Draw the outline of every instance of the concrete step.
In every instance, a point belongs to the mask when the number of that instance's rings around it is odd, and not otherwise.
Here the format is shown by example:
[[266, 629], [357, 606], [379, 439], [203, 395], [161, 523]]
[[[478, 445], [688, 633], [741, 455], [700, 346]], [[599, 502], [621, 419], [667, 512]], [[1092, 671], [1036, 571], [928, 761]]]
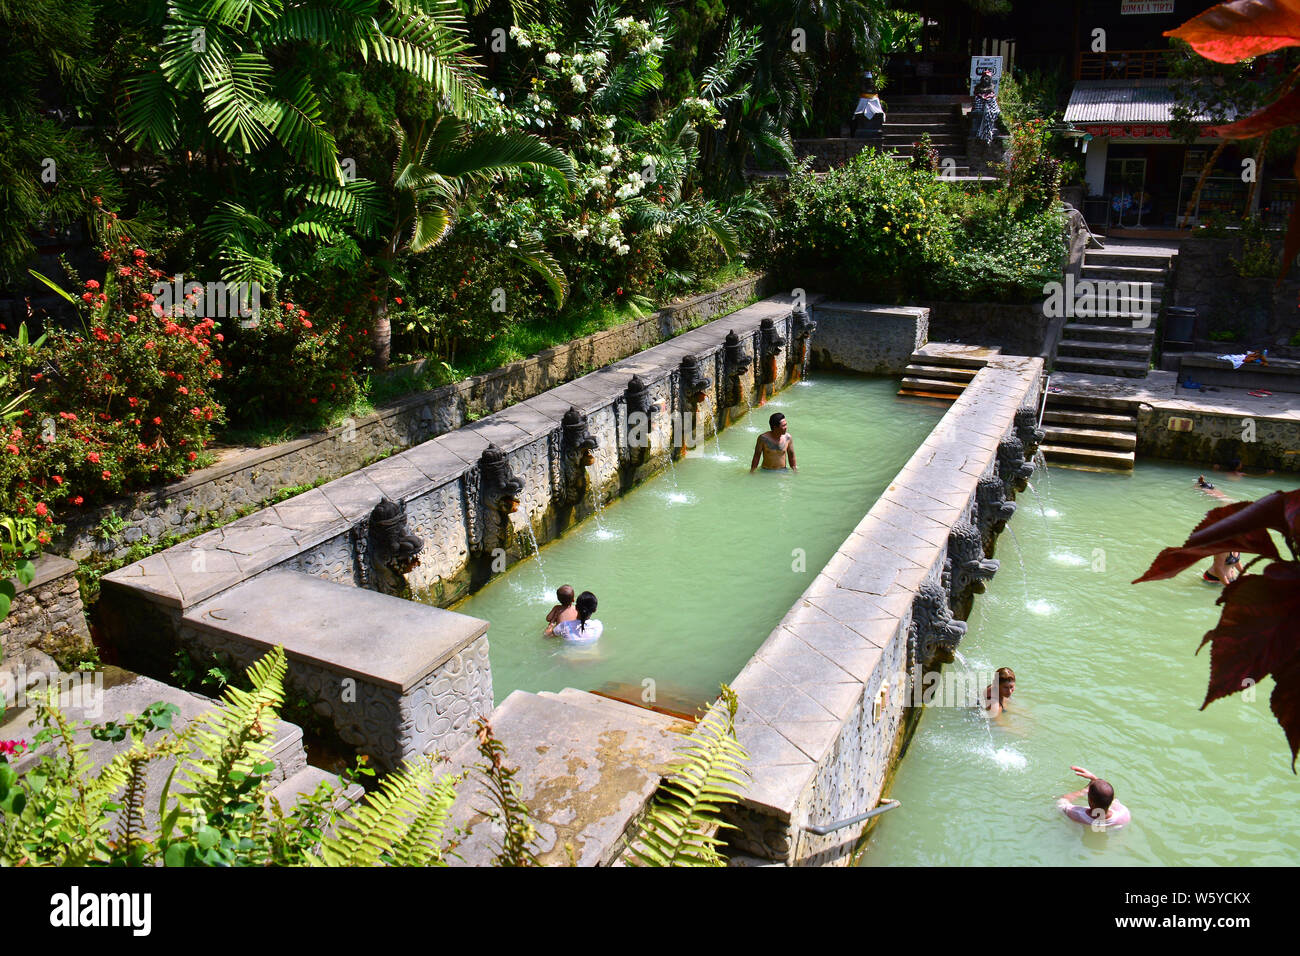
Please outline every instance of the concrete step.
[[1157, 266], [1151, 265], [1118, 265], [1107, 262], [1090, 261], [1092, 252], [1086, 253], [1081, 268], [1081, 278], [1093, 280], [1106, 280], [1162, 284], [1167, 274], [1167, 267], [1163, 264]]
[[1087, 410], [1062, 409], [1052, 408], [1050, 401], [1043, 417], [1044, 425], [1062, 425], [1089, 428], [1097, 428], [1130, 431], [1136, 432], [1137, 420], [1136, 415], [1109, 413]]
[[1154, 343], [1155, 335], [1154, 328], [1141, 328], [1085, 323], [1069, 323], [1064, 328], [1064, 336], [1073, 341], [1096, 342], [1135, 343], [1150, 345]]
[[914, 391], [930, 393], [949, 394], [955, 396], [963, 391], [966, 383], [949, 380], [905, 375], [900, 383], [902, 388]]
[[1133, 470], [1136, 452], [1071, 446], [1040, 444], [1040, 449], [1049, 463], [1056, 464], [1082, 465], [1107, 470]]
[[309, 765], [279, 784], [268, 796], [268, 801], [278, 802], [284, 815], [289, 814], [302, 798], [313, 795], [321, 783], [327, 783], [335, 790], [334, 806], [341, 810], [358, 802], [364, 796], [364, 789], [359, 783], [354, 783], [344, 788], [339, 777], [320, 768]]
[[1084, 428], [1051, 424], [1045, 424], [1046, 442], [1054, 446], [1083, 447], [1099, 447], [1131, 451], [1136, 448], [1136, 432], [1102, 429]]
[[904, 373], [907, 376], [920, 378], [950, 380], [967, 384], [977, 373], [978, 369], [961, 366], [952, 366], [937, 364], [918, 364], [914, 363], [907, 366]]
[[935, 342], [925, 344], [910, 356], [910, 364], [930, 366], [962, 367], [977, 370], [986, 366], [990, 360], [1000, 355], [1000, 346], [988, 347]]
[[[533, 848], [543, 865], [568, 865], [568, 843], [579, 866], [611, 865], [621, 853], [630, 835], [685, 740], [677, 730], [688, 731], [691, 726], [633, 706], [576, 692], [544, 695], [515, 691], [490, 715], [492, 731], [506, 748], [505, 763], [520, 770], [513, 779], [540, 835]], [[481, 774], [476, 771], [461, 785], [447, 825], [468, 831], [456, 850], [455, 866], [487, 866], [499, 850], [499, 836], [481, 810], [492, 805]], [[472, 768], [482, 759], [473, 740], [450, 756], [449, 773]]]
[[[682, 727], [683, 721], [675, 717], [629, 702], [573, 688], [565, 688], [556, 695], [560, 699], [573, 704], [591, 708], [601, 713], [610, 713], [620, 715], [626, 719], [639, 719], [648, 726], [669, 732], [676, 728]], [[545, 696], [547, 692], [541, 692], [538, 696]]]
[[1058, 371], [1140, 378], [1145, 377], [1151, 368], [1149, 362], [1138, 362], [1096, 358], [1079, 358], [1059, 355], [1054, 362], [1054, 370]]
[[1046, 406], [1047, 412], [1066, 410], [1071, 411], [1099, 411], [1107, 414], [1128, 415], [1135, 415], [1139, 402], [1135, 399], [1083, 393], [1071, 390], [1066, 392], [1049, 392]]
[[1111, 247], [1104, 249], [1088, 249], [1085, 255], [1085, 265], [1110, 268], [1119, 267], [1130, 267], [1146, 269], [1153, 268], [1163, 270], [1167, 267], [1171, 257], [1167, 254], [1148, 254], [1134, 251], [1131, 247]]
[[1151, 343], [1141, 344], [1089, 341], [1070, 339], [1062, 339], [1058, 345], [1058, 356], [1107, 358], [1149, 363], [1151, 351]]
[[[103, 724], [110, 721], [122, 722], [128, 714], [138, 716], [156, 702], [172, 704], [179, 709], [172, 721], [172, 729], [178, 732], [203, 714], [220, 706], [219, 702], [110, 665], [100, 672], [100, 691], [95, 694], [93, 685], [81, 685], [81, 691], [61, 698], [61, 708], [69, 720]], [[279, 719], [268, 727], [267, 758], [276, 765], [268, 776], [268, 781], [274, 788], [308, 767], [300, 727]], [[147, 827], [158, 823], [158, 803], [175, 760], [155, 760], [146, 769], [144, 809]], [[30, 742], [38, 728], [33, 707], [9, 708], [0, 729], [0, 739], [23, 739]], [[76, 742], [90, 745], [87, 756], [92, 766], [98, 768], [108, 763], [117, 753], [130, 747], [131, 740], [113, 742], [92, 739], [88, 728], [76, 732]], [[30, 769], [53, 749], [50, 743], [27, 753], [13, 763], [19, 774]], [[163, 733], [155, 732], [145, 737], [150, 743]], [[96, 676], [86, 673], [75, 676], [92, 679]]]

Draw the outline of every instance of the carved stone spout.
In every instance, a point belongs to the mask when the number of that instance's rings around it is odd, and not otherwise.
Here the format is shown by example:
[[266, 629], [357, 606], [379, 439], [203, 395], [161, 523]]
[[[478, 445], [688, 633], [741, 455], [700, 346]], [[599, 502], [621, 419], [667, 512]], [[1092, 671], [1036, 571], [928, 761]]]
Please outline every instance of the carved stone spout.
[[805, 306], [797, 304], [792, 311], [792, 330], [795, 346], [791, 353], [790, 360], [792, 368], [802, 368], [805, 362], [809, 341], [816, 328], [816, 324], [809, 314]]
[[1006, 484], [998, 477], [991, 475], [979, 480], [977, 487], [976, 500], [977, 522], [986, 554], [992, 552], [994, 536], [1003, 532], [1007, 523], [1015, 514], [1017, 507], [1015, 502], [1007, 500]]
[[1026, 461], [1025, 449], [1020, 439], [1010, 435], [999, 444], [997, 455], [999, 475], [1006, 487], [1009, 496], [1013, 489], [1017, 492], [1024, 491], [1034, 471], [1034, 463]]
[[517, 510], [525, 483], [514, 475], [504, 452], [494, 444], [490, 444], [480, 457], [481, 491], [484, 507], [501, 514], [511, 514]]
[[972, 594], [984, 593], [987, 585], [1000, 568], [1000, 562], [995, 559], [986, 558], [981, 533], [975, 526], [964, 521], [953, 526], [949, 534], [947, 560], [945, 575], [955, 608], [959, 608], [967, 602]]
[[757, 371], [758, 385], [773, 385], [776, 380], [776, 360], [777, 356], [786, 343], [784, 337], [779, 334], [772, 319], [766, 318], [761, 320], [760, 326], [759, 347], [760, 360]]
[[419, 563], [418, 556], [424, 548], [424, 541], [407, 529], [407, 515], [404, 505], [385, 497], [372, 510], [369, 521], [368, 543], [372, 564], [375, 568], [384, 567], [399, 578], [408, 573]]
[[1038, 412], [1031, 406], [1022, 406], [1016, 411], [1014, 419], [1014, 429], [1024, 448], [1026, 458], [1032, 459], [1038, 448], [1046, 436], [1045, 431], [1038, 427]]
[[558, 495], [563, 504], [573, 505], [580, 499], [586, 486], [586, 467], [595, 461], [593, 453], [598, 446], [597, 439], [590, 433], [587, 416], [572, 405], [562, 418], [562, 443]]
[[946, 590], [931, 582], [922, 585], [912, 605], [912, 618], [909, 645], [915, 658], [910, 664], [928, 667], [937, 662], [950, 663], [954, 658], [955, 652], [967, 629], [965, 622], [953, 619]]
[[693, 411], [697, 406], [705, 401], [708, 389], [712, 386], [712, 381], [701, 373], [697, 360], [694, 356], [688, 355], [681, 360], [679, 367], [679, 380], [683, 411], [689, 409]]
[[653, 404], [648, 384], [638, 375], [633, 375], [623, 394], [626, 408], [624, 444], [620, 451], [621, 462], [625, 465], [634, 467], [645, 463], [650, 454], [651, 418]]
[[744, 396], [742, 378], [752, 364], [752, 360], [745, 352], [739, 337], [733, 329], [726, 336], [723, 349], [726, 384], [725, 399], [726, 407], [730, 408], [742, 404]]

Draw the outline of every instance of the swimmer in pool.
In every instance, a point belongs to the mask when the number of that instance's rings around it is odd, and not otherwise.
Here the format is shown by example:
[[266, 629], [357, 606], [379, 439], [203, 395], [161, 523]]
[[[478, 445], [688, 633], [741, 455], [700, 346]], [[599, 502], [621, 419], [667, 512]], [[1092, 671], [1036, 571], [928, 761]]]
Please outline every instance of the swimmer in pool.
[[[1057, 806], [1069, 819], [1096, 829], [1112, 829], [1124, 826], [1131, 821], [1131, 814], [1128, 808], [1114, 798], [1114, 788], [1107, 782], [1079, 766], [1071, 766], [1071, 770], [1079, 776], [1089, 780], [1089, 786], [1057, 798]], [[1074, 805], [1072, 801], [1087, 794], [1088, 807]]]
[[1218, 499], [1226, 501], [1233, 500], [1223, 492], [1215, 488], [1214, 484], [1206, 480], [1203, 474], [1196, 479], [1196, 486], [1207, 494]]
[[995, 700], [993, 683], [987, 686], [984, 694], [984, 698], [981, 704], [987, 716], [991, 718], [998, 716], [1006, 710], [1009, 700], [1015, 689], [1015, 675], [1013, 669], [1003, 666], [996, 671], [997, 692]]
[[591, 643], [597, 641], [603, 633], [603, 623], [592, 617], [597, 608], [597, 598], [592, 592], [584, 591], [577, 598], [575, 604], [577, 615], [575, 619], [562, 622], [555, 627], [554, 633], [565, 640], [576, 643]]
[[557, 589], [556, 595], [559, 603], [553, 607], [546, 617], [547, 625], [544, 636], [553, 636], [557, 625], [564, 622], [578, 619], [578, 612], [574, 606], [575, 594], [573, 587], [569, 585], [564, 585]]
[[791, 437], [788, 433], [788, 424], [784, 415], [776, 411], [769, 418], [770, 431], [759, 435], [751, 464], [751, 474], [758, 468], [760, 461], [764, 470], [782, 470], [788, 468], [797, 472], [797, 465]]

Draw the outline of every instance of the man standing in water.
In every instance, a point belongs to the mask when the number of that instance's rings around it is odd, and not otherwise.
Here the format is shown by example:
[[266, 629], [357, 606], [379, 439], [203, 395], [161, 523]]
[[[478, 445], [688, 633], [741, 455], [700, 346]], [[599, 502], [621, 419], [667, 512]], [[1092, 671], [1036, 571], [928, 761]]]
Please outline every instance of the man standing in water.
[[760, 461], [765, 470], [782, 470], [788, 468], [793, 471], [798, 471], [791, 437], [788, 433], [788, 425], [784, 415], [776, 411], [769, 418], [770, 431], [759, 435], [751, 465], [751, 474], [758, 468]]

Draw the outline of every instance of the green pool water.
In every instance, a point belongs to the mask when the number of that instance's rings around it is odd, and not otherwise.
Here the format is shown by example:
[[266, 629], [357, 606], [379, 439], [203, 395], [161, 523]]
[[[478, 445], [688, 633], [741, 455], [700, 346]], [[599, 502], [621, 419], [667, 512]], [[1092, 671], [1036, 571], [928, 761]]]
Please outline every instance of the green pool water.
[[[1300, 863], [1300, 779], [1292, 774], [1286, 739], [1267, 707], [1272, 679], [1260, 683], [1252, 700], [1236, 695], [1198, 711], [1208, 682], [1209, 650], [1193, 655], [1203, 634], [1217, 622], [1219, 590], [1199, 580], [1207, 561], [1170, 581], [1131, 585], [1163, 546], [1180, 543], [1215, 502], [1193, 486], [1196, 468], [1142, 461], [1130, 477], [1054, 468], [1023, 496], [1011, 525], [1023, 550], [1024, 576], [1011, 534], [998, 541], [1002, 570], [976, 603], [961, 650], [968, 667], [980, 672], [1010, 665], [1018, 677], [1010, 712], [993, 722], [958, 707], [927, 708], [889, 792], [902, 806], [883, 815], [867, 840], [864, 865], [1263, 865]], [[1086, 784], [1068, 770], [1075, 763], [1110, 781], [1134, 818], [1123, 830], [1095, 833], [1062, 817], [1053, 798]], [[1295, 488], [1293, 476], [1233, 479], [1211, 472], [1210, 479], [1233, 499], [1254, 499], [1274, 490]]]
[[[624, 497], [605, 504], [603, 510], [497, 578], [455, 609], [488, 620], [495, 697], [499, 703], [514, 690], [629, 689], [664, 706], [690, 709], [717, 694], [719, 682], [732, 680], [931, 430], [947, 406], [897, 398], [897, 380], [821, 375], [789, 388]], [[605, 633], [595, 646], [573, 645], [542, 636], [545, 616], [555, 602], [554, 590], [564, 583], [596, 594]], [[747, 473], [755, 442], [773, 410], [787, 415], [800, 472]]]

